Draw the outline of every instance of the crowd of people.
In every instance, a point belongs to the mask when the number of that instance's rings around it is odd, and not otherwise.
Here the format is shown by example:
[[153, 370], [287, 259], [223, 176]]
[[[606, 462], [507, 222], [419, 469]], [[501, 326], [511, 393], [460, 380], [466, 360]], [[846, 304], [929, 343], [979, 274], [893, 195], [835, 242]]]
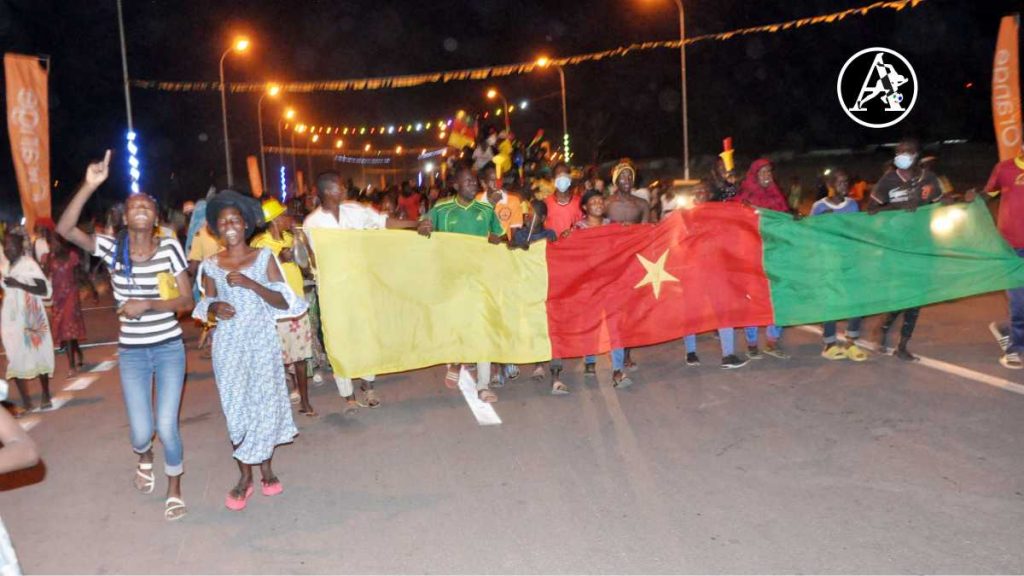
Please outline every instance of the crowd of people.
[[[37, 378], [42, 388], [41, 409], [52, 406], [49, 384], [55, 368], [55, 343], [66, 355], [69, 376], [85, 363], [79, 342], [86, 337], [79, 290], [97, 294], [90, 279], [90, 259], [96, 258], [107, 271], [119, 321], [118, 349], [121, 386], [129, 423], [131, 447], [138, 459], [133, 474], [135, 489], [148, 494], [156, 489], [153, 436], [161, 441], [167, 485], [164, 516], [176, 521], [188, 513], [181, 487], [184, 459], [178, 420], [187, 366], [181, 318], [188, 314], [203, 328], [199, 345], [211, 360], [240, 478], [224, 498], [227, 509], [243, 510], [254, 490], [253, 466], [260, 468], [262, 494], [280, 495], [284, 485], [271, 466], [275, 447], [291, 442], [297, 434], [291, 404], [301, 417], [316, 418], [308, 386], [321, 384], [332, 372], [325, 350], [317, 290], [317, 258], [312, 229], [370, 230], [406, 229], [427, 237], [440, 232], [477, 236], [507, 248], [528, 250], [536, 242], [558, 243], [582, 228], [652, 223], [677, 209], [703, 202], [733, 202], [801, 217], [777, 183], [771, 160], [757, 158], [741, 178], [729, 153], [723, 153], [701, 183], [637, 194], [637, 168], [627, 159], [615, 164], [606, 187], [595, 169], [576, 175], [564, 162], [551, 167], [551, 191], [499, 176], [502, 169], [478, 150], [468, 151], [464, 162], [453, 162], [446, 184], [423, 189], [404, 183], [378, 192], [358, 188], [334, 171], [318, 175], [314, 192], [283, 203], [275, 197], [259, 201], [236, 190], [214, 191], [189, 206], [183, 238], [161, 225], [159, 203], [144, 192], [130, 195], [110, 226], [79, 226], [84, 207], [109, 174], [110, 154], [89, 165], [82, 184], [56, 223], [42, 219], [31, 236], [14, 227], [4, 233], [2, 333], [8, 360], [6, 377], [16, 385], [23, 401], [16, 414], [35, 409], [26, 385]], [[851, 177], [842, 168], [829, 172], [825, 196], [814, 202], [807, 218], [837, 217], [861, 211], [914, 210], [925, 204], [954, 200], [937, 176], [921, 164], [919, 144], [908, 139], [898, 144], [891, 166], [861, 201], [851, 198]], [[1003, 194], [997, 226], [1007, 241], [1024, 258], [1024, 149], [1020, 158], [998, 164], [984, 190], [991, 196]], [[782, 345], [782, 326], [718, 327], [723, 369], [734, 369], [768, 356], [783, 360], [790, 357]], [[444, 384], [456, 389], [461, 371], [469, 372], [482, 402], [498, 401], [496, 389], [520, 376], [520, 366], [495, 364], [484, 358], [470, 365], [449, 364]], [[1020, 369], [1024, 332], [1024, 287], [1010, 291], [1010, 324], [990, 326], [1003, 351], [999, 362], [1008, 369]], [[881, 326], [880, 343], [902, 361], [917, 360], [909, 349], [919, 309], [890, 311]], [[821, 355], [828, 360], [866, 361], [869, 354], [857, 344], [863, 319], [849, 318], [844, 341], [840, 341], [836, 322], [825, 322]], [[382, 405], [374, 389], [375, 374], [353, 379], [333, 376], [345, 413]], [[550, 394], [569, 394], [562, 358], [532, 366], [532, 378], [550, 380]], [[610, 350], [613, 387], [629, 387], [637, 367], [627, 348]], [[684, 337], [686, 365], [699, 365], [696, 334]], [[583, 358], [584, 376], [596, 374], [596, 356]], [[743, 329], [746, 353], [736, 351], [735, 330]]]

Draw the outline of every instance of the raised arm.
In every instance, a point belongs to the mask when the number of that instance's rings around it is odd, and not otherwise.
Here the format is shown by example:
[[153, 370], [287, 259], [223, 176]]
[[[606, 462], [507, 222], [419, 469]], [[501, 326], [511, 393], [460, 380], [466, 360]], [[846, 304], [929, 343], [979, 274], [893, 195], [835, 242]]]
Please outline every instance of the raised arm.
[[111, 157], [111, 150], [107, 149], [105, 153], [103, 160], [88, 164], [84, 180], [58, 221], [56, 231], [64, 238], [91, 254], [95, 251], [95, 238], [76, 228], [83, 208], [91, 196], [109, 176], [109, 165]]

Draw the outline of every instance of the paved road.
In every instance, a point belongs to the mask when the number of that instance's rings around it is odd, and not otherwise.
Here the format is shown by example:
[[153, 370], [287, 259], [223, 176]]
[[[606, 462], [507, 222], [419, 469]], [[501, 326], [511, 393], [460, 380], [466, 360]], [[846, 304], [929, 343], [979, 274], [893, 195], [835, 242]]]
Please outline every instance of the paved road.
[[[302, 433], [293, 445], [280, 449], [274, 463], [287, 491], [272, 500], [257, 493], [243, 513], [228, 512], [221, 502], [236, 477], [209, 363], [193, 352], [181, 418], [186, 452], [185, 494], [192, 511], [181, 523], [164, 522], [161, 497], [138, 495], [130, 486], [134, 463], [115, 370], [107, 371], [60, 410], [38, 416], [31, 433], [41, 446], [45, 464], [4, 480], [0, 506], [27, 573], [294, 573], [349, 572], [363, 573], [966, 572], [1024, 572], [1020, 533], [1024, 520], [1024, 396], [964, 376], [877, 356], [861, 366], [821, 360], [816, 335], [797, 329], [786, 332], [793, 360], [764, 359], [736, 372], [717, 369], [717, 343], [708, 336], [699, 343], [705, 367], [685, 368], [679, 342], [635, 351], [637, 385], [626, 391], [611, 390], [606, 358], [597, 382], [583, 383], [580, 365], [570, 363], [572, 396], [550, 397], [545, 386], [523, 377], [501, 391], [500, 426], [479, 426], [461, 396], [442, 387], [440, 367], [379, 379], [384, 407], [343, 418], [333, 384], [313, 389], [319, 420], [295, 416]], [[994, 377], [1024, 384], [1024, 375], [1001, 369], [986, 323], [1005, 314], [1003, 295], [988, 295], [924, 310], [913, 350]], [[91, 360], [116, 359], [110, 346], [88, 350]]]

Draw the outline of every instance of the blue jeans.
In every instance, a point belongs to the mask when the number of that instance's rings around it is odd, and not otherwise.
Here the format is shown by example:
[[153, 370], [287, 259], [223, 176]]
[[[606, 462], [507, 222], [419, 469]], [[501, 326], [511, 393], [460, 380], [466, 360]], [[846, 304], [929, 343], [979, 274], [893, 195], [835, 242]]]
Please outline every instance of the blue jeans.
[[[745, 330], [745, 335], [748, 346], [757, 346], [759, 334], [759, 327], [747, 327]], [[781, 338], [782, 328], [775, 325], [770, 325], [766, 327], [766, 335], [769, 341], [776, 342]]]
[[[720, 340], [722, 356], [726, 357], [734, 354], [734, 334], [735, 330], [732, 328], [719, 328], [718, 332]], [[697, 349], [696, 344], [696, 335], [688, 335], [684, 337], [684, 342], [687, 353], [695, 353]]]
[[[119, 348], [119, 366], [123, 396], [128, 416], [132, 448], [136, 453], [141, 454], [151, 449], [154, 428], [164, 448], [165, 468], [167, 476], [177, 476], [183, 472], [183, 450], [178, 423], [186, 366], [184, 344], [180, 338], [166, 343], [145, 347]], [[155, 416], [152, 399], [154, 375], [156, 387], [156, 401]]]
[[[625, 348], [619, 348], [611, 350], [612, 367], [613, 371], [620, 371], [624, 370], [625, 364]], [[584, 362], [587, 364], [592, 364], [596, 363], [596, 356], [590, 355], [585, 357]]]
[[[852, 318], [847, 320], [846, 336], [851, 342], [859, 337], [862, 318]], [[837, 340], [837, 323], [834, 321], [824, 323], [823, 330], [824, 342], [826, 345], [835, 343]]]
[[[1009, 328], [1010, 342], [1007, 352], [1011, 352], [1024, 353], [1024, 286], [1007, 291], [1009, 302], [1010, 324]], [[1015, 250], [1019, 256], [1024, 258], [1024, 248]]]

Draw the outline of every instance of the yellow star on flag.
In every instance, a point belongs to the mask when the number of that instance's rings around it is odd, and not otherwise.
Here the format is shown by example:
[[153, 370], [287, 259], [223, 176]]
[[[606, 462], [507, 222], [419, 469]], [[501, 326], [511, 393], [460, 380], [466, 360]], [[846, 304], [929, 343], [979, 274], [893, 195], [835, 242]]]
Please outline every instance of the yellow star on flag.
[[634, 288], [639, 288], [648, 284], [652, 285], [655, 298], [659, 298], [662, 283], [669, 282], [679, 282], [679, 279], [670, 274], [665, 270], [665, 266], [669, 250], [666, 250], [655, 263], [650, 261], [640, 254], [635, 254], [640, 262], [646, 270], [646, 275]]

